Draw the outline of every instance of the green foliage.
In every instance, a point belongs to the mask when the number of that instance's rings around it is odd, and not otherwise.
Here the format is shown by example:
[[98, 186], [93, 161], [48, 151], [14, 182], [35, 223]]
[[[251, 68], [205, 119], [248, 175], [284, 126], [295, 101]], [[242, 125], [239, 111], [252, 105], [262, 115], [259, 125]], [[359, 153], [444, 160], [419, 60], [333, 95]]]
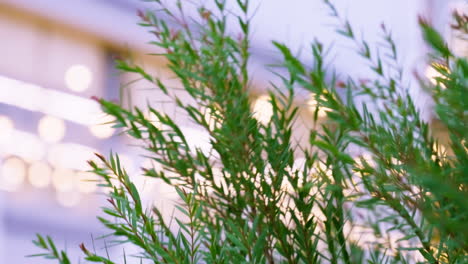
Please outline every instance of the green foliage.
[[[160, 48], [169, 68], [195, 103], [188, 103], [176, 97], [158, 76], [152, 76], [139, 66], [122, 60], [118, 62], [118, 68], [126, 72], [137, 73], [174, 100], [178, 107], [209, 134], [212, 150], [208, 152], [189, 146], [186, 136], [176, 122], [169, 115], [148, 105], [157, 122], [148, 119], [141, 108], [126, 109], [109, 101], [99, 100], [103, 110], [116, 118], [115, 126], [124, 128], [129, 135], [142, 142], [148, 157], [165, 169], [144, 168], [142, 172], [145, 176], [163, 180], [177, 192], [180, 199], [176, 208], [182, 215], [167, 223], [158, 207], [146, 208], [131, 177], [122, 166], [118, 154], [111, 153], [108, 158], [98, 155], [100, 161], [89, 161], [93, 172], [102, 178], [102, 186], [109, 189], [108, 204], [99, 220], [106, 226], [118, 243], [130, 243], [141, 249], [139, 260], [155, 263], [467, 263], [468, 239], [468, 206], [467, 200], [468, 154], [467, 126], [468, 100], [468, 61], [452, 54], [440, 34], [421, 19], [420, 24], [426, 41], [433, 49], [434, 68], [440, 73], [436, 86], [420, 80], [433, 96], [436, 113], [450, 139], [449, 145], [442, 146], [432, 134], [430, 125], [420, 118], [420, 114], [402, 81], [402, 72], [398, 67], [398, 52], [389, 30], [382, 26], [384, 46], [372, 51], [370, 44], [358, 37], [350, 22], [342, 19], [330, 1], [325, 1], [339, 24], [337, 32], [355, 43], [357, 51], [369, 64], [376, 76], [374, 80], [357, 82], [350, 78], [344, 83], [339, 82], [324, 65], [325, 49], [319, 41], [311, 44], [314, 65], [306, 65], [285, 45], [276, 41], [274, 45], [283, 56], [283, 67], [287, 73], [279, 76], [282, 82], [273, 86], [269, 97], [273, 112], [270, 122], [265, 124], [256, 120], [248, 93], [251, 82], [249, 75], [249, 5], [247, 0], [237, 0], [241, 15], [237, 16], [238, 28], [226, 22], [232, 15], [222, 0], [215, 0], [215, 11], [199, 6], [199, 18], [186, 18], [183, 2], [177, 1], [177, 11], [168, 10], [160, 1], [153, 1], [161, 7], [156, 13], [140, 13], [143, 25], [156, 35], [153, 44]], [[314, 117], [317, 126], [309, 132], [309, 146], [297, 146], [293, 138], [293, 125], [298, 121], [298, 108], [294, 101], [296, 87], [307, 88], [317, 101]], [[51, 240], [39, 236], [35, 244], [47, 253], [37, 255], [55, 259], [62, 263], [70, 263], [64, 251], [59, 253]], [[88, 262], [113, 263], [109, 258], [96, 255], [80, 245]], [[360, 96], [373, 99], [376, 105], [355, 103]], [[327, 111], [326, 121], [318, 122], [319, 110]], [[351, 149], [357, 149], [366, 155], [353, 156]], [[240, 37], [232, 38], [232, 31], [241, 31]], [[294, 163], [299, 158], [304, 158], [304, 164]], [[467, 25], [454, 25], [461, 30]], [[464, 23], [462, 18], [455, 20]]]
[[59, 251], [55, 245], [52, 239], [48, 236], [45, 238], [37, 233], [37, 240], [33, 241], [34, 245], [41, 249], [45, 250], [48, 253], [44, 253], [31, 255], [28, 257], [43, 257], [47, 259], [53, 259], [57, 260], [59, 264], [69, 264], [71, 263], [65, 251]]

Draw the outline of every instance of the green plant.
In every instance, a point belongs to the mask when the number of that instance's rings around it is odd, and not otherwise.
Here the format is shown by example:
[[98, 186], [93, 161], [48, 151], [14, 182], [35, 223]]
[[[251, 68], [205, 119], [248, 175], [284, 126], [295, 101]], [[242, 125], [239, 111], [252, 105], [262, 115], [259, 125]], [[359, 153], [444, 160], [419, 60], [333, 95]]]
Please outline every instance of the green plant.
[[[132, 178], [121, 165], [118, 155], [111, 153], [108, 158], [98, 154], [99, 161], [89, 161], [93, 172], [102, 178], [102, 186], [109, 188], [108, 205], [99, 219], [111, 232], [117, 243], [128, 242], [141, 248], [139, 260], [154, 263], [461, 263], [467, 263], [468, 239], [468, 206], [467, 200], [468, 155], [467, 151], [468, 75], [467, 59], [454, 56], [439, 34], [421, 18], [420, 23], [424, 37], [433, 50], [431, 59], [441, 76], [436, 79], [437, 85], [421, 82], [433, 96], [436, 114], [451, 139], [446, 151], [432, 134], [429, 124], [422, 119], [402, 81], [402, 72], [398, 67], [398, 53], [389, 31], [382, 26], [384, 44], [378, 52], [355, 33], [349, 21], [343, 20], [329, 1], [324, 1], [339, 24], [337, 31], [354, 42], [360, 55], [369, 62], [375, 74], [375, 79], [357, 82], [350, 78], [345, 82], [338, 81], [324, 65], [325, 49], [318, 41], [311, 44], [310, 51], [314, 58], [313, 65], [307, 65], [300, 61], [286, 45], [274, 41], [275, 46], [282, 55], [285, 74], [278, 74], [282, 82], [271, 86], [270, 101], [273, 111], [270, 122], [262, 123], [255, 120], [248, 92], [251, 81], [249, 74], [249, 4], [247, 0], [236, 0], [241, 15], [233, 15], [227, 10], [225, 1], [213, 0], [215, 8], [211, 10], [199, 6], [195, 29], [187, 20], [182, 2], [178, 0], [175, 13], [156, 0], [161, 9], [157, 13], [141, 12], [142, 26], [148, 27], [155, 35], [154, 45], [162, 49], [168, 67], [194, 102], [188, 103], [176, 97], [162, 80], [130, 62], [118, 60], [118, 68], [123, 71], [137, 73], [172, 98], [178, 107], [209, 134], [212, 150], [208, 153], [198, 148], [191, 148], [179, 126], [170, 116], [148, 104], [148, 109], [157, 119], [158, 124], [147, 119], [144, 111], [138, 108], [126, 109], [115, 103], [99, 99], [102, 109], [115, 118], [115, 127], [124, 128], [129, 135], [141, 141], [150, 158], [165, 169], [144, 168], [142, 173], [148, 177], [161, 179], [177, 191], [181, 201], [177, 207], [184, 217], [175, 217], [176, 232], [157, 207], [145, 208]], [[327, 119], [309, 132], [309, 146], [296, 146], [292, 137], [294, 122], [298, 122], [298, 108], [294, 101], [296, 87], [306, 88], [317, 100], [313, 119], [318, 120], [319, 111], [326, 111]], [[70, 263], [65, 252], [58, 252], [51, 239], [39, 235], [35, 245], [47, 252], [39, 255], [58, 260], [61, 264]], [[120, 263], [97, 255], [80, 245], [88, 262]], [[355, 99], [364, 95], [376, 102], [371, 111], [367, 104], [358, 105]], [[349, 152], [353, 147], [366, 155], [355, 157]], [[303, 165], [294, 164], [298, 156], [306, 158]], [[228, 17], [237, 19], [237, 26], [227, 23]], [[229, 33], [236, 30], [242, 32], [236, 39]], [[466, 30], [466, 24], [456, 27]]]

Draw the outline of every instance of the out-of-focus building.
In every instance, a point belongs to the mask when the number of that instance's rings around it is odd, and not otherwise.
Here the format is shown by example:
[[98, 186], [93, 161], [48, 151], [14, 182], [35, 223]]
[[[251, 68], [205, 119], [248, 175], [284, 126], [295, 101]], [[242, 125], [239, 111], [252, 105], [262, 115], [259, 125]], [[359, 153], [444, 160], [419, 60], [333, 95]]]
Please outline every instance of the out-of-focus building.
[[[128, 146], [129, 140], [107, 124], [107, 119], [91, 96], [118, 99], [122, 93], [132, 92], [132, 104], [145, 104], [149, 97], [156, 107], [169, 108], [162, 94], [155, 91], [148, 92], [144, 83], [128, 89], [119, 84], [131, 81], [131, 76], [122, 76], [114, 69], [113, 54], [129, 49], [140, 55], [149, 52], [152, 48], [146, 44], [150, 37], [143, 28], [137, 27], [136, 9], [152, 7], [137, 0], [0, 0], [0, 263], [46, 263], [39, 259], [25, 259], [24, 255], [37, 253], [31, 242], [37, 232], [50, 234], [56, 238], [59, 246], [66, 246], [73, 257], [78, 255], [77, 244], [103, 234], [101, 227], [95, 218], [102, 198], [94, 184], [82, 180], [93, 179], [93, 175], [86, 173], [86, 160], [92, 158], [94, 152], [106, 153], [112, 149], [122, 154], [128, 169], [136, 171], [144, 161]], [[328, 18], [321, 1], [299, 1], [284, 8], [284, 1], [261, 1], [254, 24], [253, 50], [259, 89], [251, 92], [259, 99], [256, 105], [267, 116], [268, 108], [262, 95], [268, 76], [260, 66], [277, 59], [269, 39], [282, 40], [298, 48], [317, 37], [331, 44], [336, 37], [332, 29], [322, 25]], [[451, 2], [457, 2], [459, 7], [467, 1], [428, 0], [424, 1], [369, 1], [339, 5], [361, 29], [371, 28], [369, 38], [374, 39], [381, 20], [388, 22], [393, 29], [407, 59], [407, 67], [413, 67], [424, 54], [417, 28], [416, 15], [422, 12], [429, 16], [454, 44], [466, 53], [466, 48], [450, 35], [448, 12]], [[339, 55], [337, 59], [337, 69], [342, 72], [365, 75], [363, 68], [357, 67], [351, 57]], [[143, 60], [153, 72], [165, 74], [163, 61], [152, 58]], [[187, 125], [186, 129], [193, 129], [194, 144], [203, 145], [204, 134]], [[97, 240], [97, 247], [103, 247], [103, 240]]]
[[[31, 242], [37, 232], [54, 236], [61, 247], [66, 245], [72, 256], [76, 255], [78, 242], [91, 240], [91, 234], [95, 237], [103, 234], [96, 218], [102, 197], [93, 182], [85, 181], [93, 179], [93, 175], [85, 172], [87, 168], [86, 160], [93, 158], [93, 152], [108, 153], [111, 148], [123, 154], [124, 160], [130, 170], [138, 168], [139, 157], [122, 147], [128, 144], [126, 138], [118, 136], [119, 131], [104, 123], [109, 121], [90, 97], [95, 96], [118, 100], [120, 92], [120, 77], [114, 68], [112, 55], [125, 49], [140, 50], [146, 41], [145, 32], [137, 27], [136, 4], [124, 1], [40, 1], [0, 1], [0, 154], [1, 158], [0, 177], [0, 263], [42, 263], [40, 259], [25, 259], [25, 255], [37, 253]], [[96, 240], [96, 247], [103, 248], [102, 240]]]

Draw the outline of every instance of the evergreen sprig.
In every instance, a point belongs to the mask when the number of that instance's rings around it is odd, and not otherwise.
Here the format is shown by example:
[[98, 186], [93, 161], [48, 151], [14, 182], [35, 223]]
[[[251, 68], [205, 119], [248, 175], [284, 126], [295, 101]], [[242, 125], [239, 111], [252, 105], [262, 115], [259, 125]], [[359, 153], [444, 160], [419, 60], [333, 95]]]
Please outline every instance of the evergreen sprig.
[[[324, 1], [339, 24], [337, 31], [357, 45], [357, 53], [369, 62], [370, 70], [376, 74], [374, 79], [338, 81], [332, 70], [325, 67], [326, 48], [318, 40], [311, 44], [314, 65], [304, 64], [287, 45], [277, 42], [273, 43], [283, 57], [282, 66], [286, 74], [277, 73], [282, 83], [273, 84], [269, 97], [272, 113], [271, 120], [267, 123], [256, 120], [249, 92], [252, 84], [249, 74], [250, 40], [249, 0], [236, 0], [240, 15], [234, 15], [223, 0], [213, 0], [214, 10], [197, 5], [198, 17], [187, 17], [185, 9], [188, 4], [177, 1], [175, 12], [159, 1], [153, 0], [159, 8], [153, 12], [140, 12], [141, 25], [148, 28], [156, 37], [152, 43], [161, 52], [155, 55], [165, 58], [170, 69], [192, 101], [188, 102], [177, 97], [161, 78], [128, 61], [119, 60], [117, 66], [121, 71], [137, 73], [172, 99], [176, 106], [209, 135], [211, 151], [191, 147], [183, 131], [174, 118], [149, 104], [147, 108], [157, 120], [150, 120], [139, 107], [127, 109], [115, 103], [100, 99], [99, 103], [104, 111], [115, 118], [115, 127], [125, 128], [127, 134], [142, 142], [146, 156], [164, 169], [143, 168], [142, 175], [163, 180], [177, 192], [179, 199], [176, 209], [181, 213], [168, 224], [158, 207], [145, 207], [136, 186], [122, 165], [117, 154], [112, 153], [107, 157], [97, 154], [99, 161], [89, 161], [93, 172], [102, 178], [101, 186], [108, 189], [108, 206], [102, 209], [105, 215], [98, 218], [111, 233], [115, 243], [130, 243], [140, 248], [139, 260], [154, 263], [450, 263], [466, 263], [468, 247], [468, 202], [468, 152], [467, 129], [468, 97], [468, 61], [454, 55], [439, 33], [421, 18], [420, 24], [425, 41], [434, 51], [430, 55], [435, 70], [440, 73], [435, 85], [422, 79], [421, 83], [434, 98], [436, 117], [450, 139], [445, 145], [434, 134], [434, 129], [421, 115], [403, 82], [403, 71], [399, 68], [398, 49], [389, 30], [382, 25], [382, 46], [375, 51], [371, 43], [359, 38], [350, 21], [343, 19], [330, 1]], [[293, 136], [300, 109], [295, 100], [295, 91], [299, 87], [309, 90], [317, 102], [313, 116], [316, 126], [309, 131], [308, 146], [298, 146]], [[58, 260], [62, 264], [70, 263], [64, 251], [58, 252], [51, 239], [39, 236], [35, 244], [48, 253], [36, 255]], [[97, 256], [81, 245], [86, 260], [92, 262], [115, 263], [107, 257]], [[463, 16], [456, 14], [456, 28], [465, 29]], [[326, 113], [326, 121], [318, 120], [319, 110]], [[373, 104], [366, 100], [355, 100], [362, 97], [374, 100]], [[238, 24], [227, 23], [234, 16]]]

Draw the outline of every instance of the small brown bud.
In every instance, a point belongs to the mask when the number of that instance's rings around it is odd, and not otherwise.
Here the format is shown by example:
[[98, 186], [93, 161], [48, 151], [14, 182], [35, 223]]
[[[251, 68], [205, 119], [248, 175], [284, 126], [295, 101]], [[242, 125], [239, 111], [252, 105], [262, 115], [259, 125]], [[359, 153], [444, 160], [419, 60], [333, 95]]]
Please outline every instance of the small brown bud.
[[94, 153], [94, 155], [98, 157], [101, 161], [105, 162], [105, 159], [103, 155], [102, 157], [102, 155], [98, 153]]
[[176, 40], [180, 35], [180, 31], [178, 30], [171, 29], [170, 32], [170, 36], [172, 41]]
[[367, 85], [370, 81], [369, 79], [359, 79], [359, 82], [361, 86]]
[[202, 12], [201, 10], [201, 17], [206, 20], [209, 20], [211, 16], [211, 12], [207, 10], [203, 10]]
[[84, 254], [89, 255], [91, 254], [87, 248], [85, 247], [84, 243], [81, 243], [79, 246], [81, 250], [82, 250]]
[[430, 25], [429, 21], [425, 18], [422, 16], [418, 16], [418, 23], [421, 25], [426, 26]]
[[238, 42], [242, 42], [244, 39], [244, 35], [242, 33], [238, 33], [237, 38]]
[[342, 81], [337, 81], [336, 84], [337, 87], [341, 88], [345, 88], [346, 87], [346, 83]]
[[380, 25], [382, 30], [386, 31], [386, 27], [385, 23], [382, 22], [381, 25]]
[[141, 10], [137, 10], [137, 14], [142, 20], [146, 22], [150, 22], [149, 17]]

